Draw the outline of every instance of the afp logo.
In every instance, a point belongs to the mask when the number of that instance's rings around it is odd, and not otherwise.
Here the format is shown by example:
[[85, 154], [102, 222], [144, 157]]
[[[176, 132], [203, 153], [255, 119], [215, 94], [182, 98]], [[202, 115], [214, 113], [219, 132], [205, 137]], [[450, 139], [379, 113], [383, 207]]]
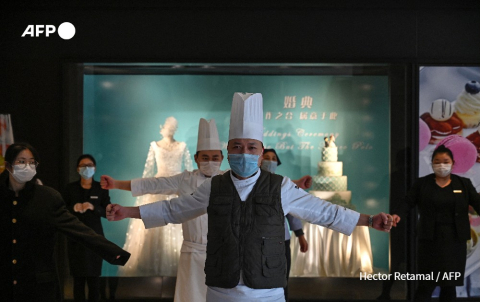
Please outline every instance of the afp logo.
[[[48, 37], [53, 34], [57, 31], [55, 25], [28, 25], [21, 37], [41, 37], [43, 36]], [[75, 34], [75, 28], [73, 24], [69, 22], [64, 22], [58, 26], [58, 34], [62, 39], [67, 40], [72, 39]]]

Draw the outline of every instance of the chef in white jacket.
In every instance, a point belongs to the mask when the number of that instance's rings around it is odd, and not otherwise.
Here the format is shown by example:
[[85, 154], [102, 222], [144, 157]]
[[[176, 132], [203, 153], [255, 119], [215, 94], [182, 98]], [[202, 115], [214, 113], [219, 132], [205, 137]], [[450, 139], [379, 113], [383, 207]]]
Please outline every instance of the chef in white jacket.
[[169, 223], [181, 223], [209, 212], [207, 254], [205, 267], [207, 290], [207, 301], [221, 302], [256, 301], [285, 301], [283, 290], [286, 280], [286, 260], [284, 254], [284, 215], [289, 213], [298, 218], [350, 235], [356, 226], [369, 226], [378, 230], [388, 232], [392, 226], [392, 217], [384, 213], [373, 215], [362, 214], [317, 198], [300, 189], [288, 178], [262, 171], [259, 167], [262, 159], [263, 147], [263, 103], [261, 94], [235, 93], [233, 97], [228, 146], [228, 156], [231, 172], [208, 179], [191, 195], [184, 195], [168, 201], [161, 201], [137, 207], [124, 207], [114, 204], [107, 209], [107, 218], [111, 221], [127, 218], [141, 218], [147, 228], [163, 226]]
[[[199, 168], [191, 172], [186, 170], [178, 175], [167, 177], [140, 178], [129, 181], [116, 180], [104, 174], [101, 178], [102, 189], [121, 189], [131, 191], [134, 197], [146, 194], [165, 194], [190, 195], [207, 179], [222, 173], [219, 169], [223, 159], [217, 127], [214, 118], [209, 121], [200, 118], [196, 153], [193, 157]], [[177, 274], [174, 302], [206, 302], [206, 290], [204, 268], [206, 257], [208, 222], [207, 213], [195, 218], [182, 223], [182, 227], [184, 240], [182, 245]]]

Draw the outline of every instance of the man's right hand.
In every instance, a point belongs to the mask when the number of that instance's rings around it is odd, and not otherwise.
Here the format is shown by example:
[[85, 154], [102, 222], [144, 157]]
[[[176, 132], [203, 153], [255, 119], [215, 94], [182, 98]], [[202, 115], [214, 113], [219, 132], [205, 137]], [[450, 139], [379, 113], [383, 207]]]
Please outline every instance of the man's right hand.
[[124, 207], [118, 204], [108, 204], [106, 210], [106, 216], [109, 221], [117, 221], [122, 220], [126, 218], [136, 218], [140, 219], [141, 218], [140, 214], [139, 207]]
[[110, 221], [118, 221], [127, 218], [125, 208], [120, 205], [116, 204], [108, 204], [106, 210], [106, 218]]
[[115, 179], [107, 175], [102, 175], [101, 177], [100, 184], [102, 189], [108, 189], [106, 190], [115, 189]]

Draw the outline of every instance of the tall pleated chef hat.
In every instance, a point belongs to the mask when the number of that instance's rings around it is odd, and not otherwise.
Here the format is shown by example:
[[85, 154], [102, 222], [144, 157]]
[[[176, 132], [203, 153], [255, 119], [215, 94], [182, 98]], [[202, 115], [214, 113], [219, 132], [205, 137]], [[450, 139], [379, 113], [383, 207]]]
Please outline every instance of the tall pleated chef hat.
[[197, 151], [212, 150], [221, 150], [218, 132], [215, 120], [213, 119], [208, 121], [202, 117], [199, 122], [198, 138], [197, 143]]
[[234, 139], [256, 139], [263, 143], [263, 99], [261, 93], [242, 93], [236, 92], [233, 97], [230, 121], [229, 140]]

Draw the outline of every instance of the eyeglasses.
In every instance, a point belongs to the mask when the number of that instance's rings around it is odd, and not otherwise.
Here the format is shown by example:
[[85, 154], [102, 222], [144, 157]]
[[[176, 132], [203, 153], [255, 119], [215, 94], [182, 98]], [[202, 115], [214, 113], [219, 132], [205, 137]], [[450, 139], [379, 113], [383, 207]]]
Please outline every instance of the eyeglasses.
[[22, 168], [26, 168], [28, 164], [31, 168], [35, 168], [40, 164], [36, 161], [31, 161], [29, 162], [25, 160], [17, 160], [13, 163], [16, 165]]
[[80, 165], [78, 166], [79, 168], [90, 167], [95, 167], [95, 165], [93, 164], [88, 164], [84, 165]]

